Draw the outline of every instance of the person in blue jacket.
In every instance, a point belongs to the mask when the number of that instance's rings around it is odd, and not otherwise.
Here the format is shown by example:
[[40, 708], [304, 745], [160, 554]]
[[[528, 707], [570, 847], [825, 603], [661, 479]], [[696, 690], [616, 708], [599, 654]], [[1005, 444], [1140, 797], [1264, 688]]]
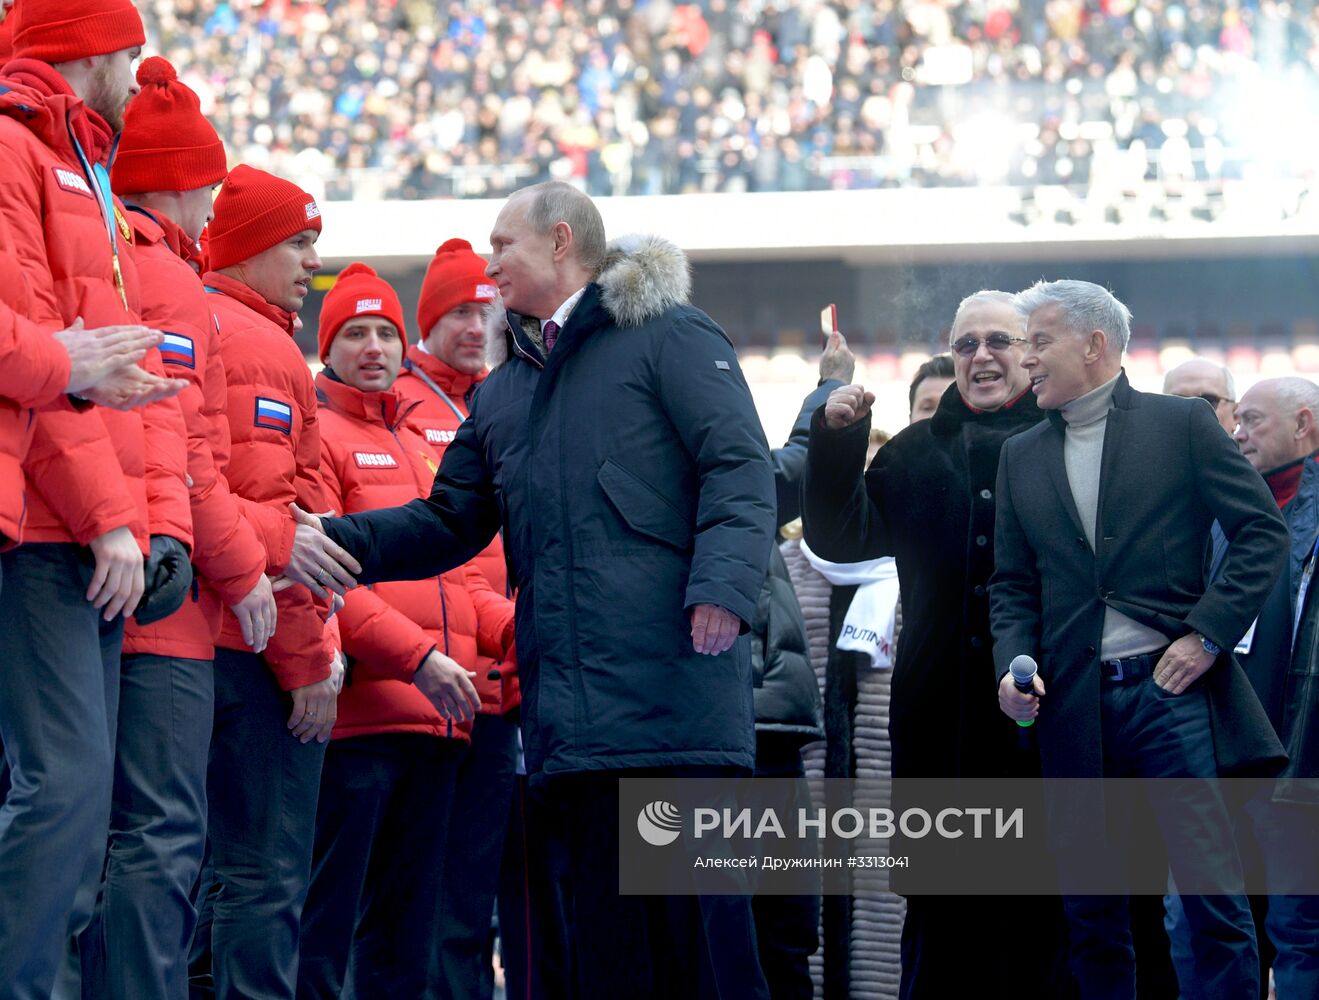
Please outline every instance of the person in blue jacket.
[[517, 606], [517, 649], [523, 687], [522, 726], [527, 770], [555, 819], [550, 849], [570, 935], [560, 996], [769, 996], [757, 958], [748, 896], [665, 898], [618, 895], [618, 779], [636, 775], [750, 775], [756, 759], [749, 638], [776, 528], [775, 483], [764, 434], [730, 340], [707, 315], [687, 303], [691, 275], [681, 251], [656, 237], [629, 237], [606, 246], [602, 219], [590, 199], [567, 184], [552, 182], [518, 191], [505, 204], [490, 235], [493, 254], [487, 271], [508, 310], [492, 314], [486, 351], [492, 370], [444, 456], [429, 499], [337, 519], [296, 512], [303, 525], [289, 576], [317, 591], [382, 580], [425, 578], [470, 559], [502, 529]]

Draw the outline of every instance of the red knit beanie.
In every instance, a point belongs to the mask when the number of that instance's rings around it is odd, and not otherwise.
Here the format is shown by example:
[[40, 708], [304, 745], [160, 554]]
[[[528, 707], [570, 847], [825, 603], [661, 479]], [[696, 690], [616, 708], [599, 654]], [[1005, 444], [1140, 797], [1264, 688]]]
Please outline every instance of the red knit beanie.
[[440, 246], [428, 267], [421, 290], [417, 313], [420, 335], [423, 339], [428, 336], [433, 326], [450, 310], [463, 303], [486, 303], [495, 299], [498, 289], [485, 273], [486, 261], [474, 252], [470, 243], [461, 239], [450, 239]]
[[119, 149], [111, 170], [112, 187], [116, 194], [167, 191], [188, 191], [217, 184], [227, 175], [227, 160], [223, 144], [209, 121], [202, 115], [197, 95], [178, 80], [174, 67], [162, 57], [150, 57], [142, 62], [135, 74], [142, 91], [128, 103]]
[[322, 223], [319, 208], [313, 197], [291, 182], [241, 163], [231, 171], [214, 203], [214, 217], [208, 228], [211, 269], [219, 270], [241, 262], [270, 248], [304, 230], [321, 231]]
[[137, 47], [145, 43], [144, 27], [140, 16], [131, 0], [21, 0], [9, 14], [14, 20], [13, 57], [33, 59], [50, 63], [62, 63]]
[[408, 342], [401, 303], [397, 294], [389, 283], [378, 276], [376, 271], [364, 263], [354, 262], [340, 272], [334, 285], [325, 297], [321, 308], [318, 331], [319, 358], [323, 363], [339, 330], [349, 321], [362, 316], [379, 316], [392, 322], [398, 330], [406, 353]]

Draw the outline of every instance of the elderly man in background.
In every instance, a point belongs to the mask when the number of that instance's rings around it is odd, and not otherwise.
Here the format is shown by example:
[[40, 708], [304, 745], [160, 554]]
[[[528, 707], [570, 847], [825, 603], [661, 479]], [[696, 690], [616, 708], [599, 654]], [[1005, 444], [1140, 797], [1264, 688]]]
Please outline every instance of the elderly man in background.
[[1237, 427], [1237, 410], [1235, 384], [1231, 372], [1224, 366], [1203, 358], [1192, 358], [1169, 370], [1164, 376], [1163, 393], [1189, 398], [1201, 398], [1209, 402], [1219, 423], [1230, 436]]
[[[1312, 569], [1319, 526], [1319, 386], [1307, 379], [1293, 377], [1262, 380], [1244, 394], [1237, 409], [1240, 423], [1234, 436], [1245, 458], [1262, 475], [1287, 525], [1290, 538], [1288, 563], [1250, 629], [1234, 651], [1290, 757], [1284, 777], [1318, 779], [1319, 732], [1314, 721], [1319, 688], [1303, 679], [1313, 660], [1309, 647], [1293, 641], [1305, 624], [1313, 631], [1314, 602], [1305, 602], [1304, 588]], [[1263, 882], [1271, 895], [1252, 897], [1263, 956], [1261, 994], [1266, 991], [1268, 966], [1272, 966], [1279, 998], [1319, 996], [1319, 896], [1301, 894], [1319, 884], [1319, 868], [1313, 846], [1319, 842], [1319, 804], [1312, 781], [1279, 784], [1271, 798], [1261, 795], [1246, 802], [1247, 823], [1238, 824], [1237, 833], [1245, 864], [1262, 867]], [[1190, 958], [1192, 942], [1179, 897], [1168, 897], [1169, 927], [1185, 1000], [1209, 1000], [1211, 995], [1195, 977]], [[1219, 525], [1214, 525], [1211, 577], [1220, 575], [1228, 543]]]

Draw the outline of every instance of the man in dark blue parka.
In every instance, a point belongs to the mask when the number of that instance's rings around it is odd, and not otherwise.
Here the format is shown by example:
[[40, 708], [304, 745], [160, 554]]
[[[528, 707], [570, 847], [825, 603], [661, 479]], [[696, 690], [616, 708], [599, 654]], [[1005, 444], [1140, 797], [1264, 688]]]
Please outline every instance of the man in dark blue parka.
[[748, 624], [754, 616], [775, 530], [775, 487], [765, 438], [731, 343], [712, 319], [686, 303], [691, 281], [685, 256], [673, 246], [653, 237], [626, 238], [606, 247], [601, 219], [590, 199], [566, 184], [548, 183], [518, 192], [508, 200], [491, 233], [490, 275], [506, 308], [489, 324], [487, 350], [492, 370], [444, 457], [429, 498], [398, 508], [318, 521], [320, 529], [348, 555], [314, 535], [317, 519], [305, 514], [291, 576], [314, 589], [351, 584], [343, 563], [359, 583], [429, 577], [469, 560], [502, 529], [517, 606], [517, 641], [526, 767], [555, 817], [570, 949], [564, 996], [694, 995], [768, 997], [756, 959], [748, 898], [662, 900], [618, 895], [618, 777], [637, 774], [751, 774], [756, 755]]

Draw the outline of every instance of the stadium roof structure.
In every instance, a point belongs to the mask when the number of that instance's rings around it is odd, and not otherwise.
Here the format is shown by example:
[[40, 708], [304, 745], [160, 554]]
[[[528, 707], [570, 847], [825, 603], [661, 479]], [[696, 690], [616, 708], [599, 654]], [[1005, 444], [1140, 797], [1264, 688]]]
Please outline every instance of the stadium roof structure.
[[[1319, 253], [1319, 201], [1304, 184], [1229, 180], [1212, 186], [1190, 185], [1176, 189], [1153, 183], [1131, 190], [1081, 196], [1067, 188], [912, 188], [795, 193], [705, 194], [597, 199], [609, 235], [655, 231], [683, 247], [694, 261], [774, 259], [833, 259], [862, 264], [890, 261], [927, 262], [987, 259], [1008, 260], [1038, 257], [1042, 247], [1075, 260], [1102, 260], [1138, 257], [1214, 257]], [[438, 244], [455, 235], [468, 239], [479, 253], [489, 253], [487, 236], [503, 202], [491, 200], [324, 202], [324, 231], [317, 250], [329, 261], [405, 262], [429, 259]]]

